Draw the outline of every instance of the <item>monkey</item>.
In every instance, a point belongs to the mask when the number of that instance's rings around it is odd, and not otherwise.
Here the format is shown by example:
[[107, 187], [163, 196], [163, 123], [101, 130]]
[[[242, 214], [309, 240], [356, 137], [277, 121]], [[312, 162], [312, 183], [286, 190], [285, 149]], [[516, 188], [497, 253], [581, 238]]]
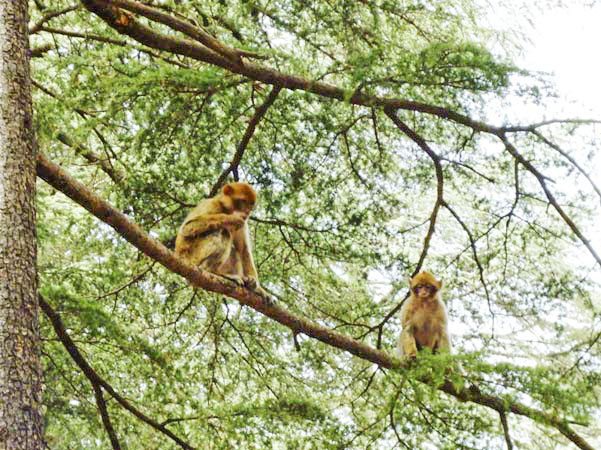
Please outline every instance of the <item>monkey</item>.
[[263, 292], [259, 284], [257, 272], [254, 262], [247, 220], [257, 200], [257, 194], [248, 183], [232, 182], [223, 186], [220, 193], [213, 197], [204, 199], [193, 209], [189, 213], [180, 227], [176, 239], [176, 254], [192, 264], [210, 272], [226, 277], [239, 285], [248, 287]]
[[448, 322], [446, 310], [440, 292], [444, 282], [437, 280], [430, 272], [423, 271], [408, 280], [411, 292], [409, 299], [401, 308], [401, 317], [402, 331], [398, 340], [398, 350], [402, 357], [416, 357], [418, 351], [424, 348], [429, 348], [433, 353], [442, 352], [451, 353], [451, 344], [448, 329]]

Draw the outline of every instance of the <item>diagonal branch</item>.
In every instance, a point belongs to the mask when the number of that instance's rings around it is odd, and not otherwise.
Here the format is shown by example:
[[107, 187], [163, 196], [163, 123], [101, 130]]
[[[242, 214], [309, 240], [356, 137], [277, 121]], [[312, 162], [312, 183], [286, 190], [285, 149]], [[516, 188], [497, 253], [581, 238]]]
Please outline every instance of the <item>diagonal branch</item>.
[[81, 7], [80, 3], [57, 11], [53, 11], [48, 13], [41, 18], [38, 22], [29, 28], [29, 35], [35, 34], [41, 30], [44, 24], [52, 19], [62, 15], [66, 14], [75, 10], [79, 9]]
[[118, 438], [115, 432], [111, 422], [110, 417], [107, 410], [106, 403], [103, 396], [102, 388], [98, 384], [92, 383], [92, 386], [95, 394], [96, 402], [98, 408], [102, 419], [103, 424], [109, 436], [113, 450], [120, 450], [121, 448]]
[[251, 119], [244, 135], [238, 146], [234, 156], [228, 168], [224, 170], [211, 190], [209, 197], [215, 196], [229, 174], [232, 170], [236, 176], [236, 181], [238, 181], [237, 171], [243, 155], [246, 148], [255, 131], [256, 127], [269, 108], [274, 102], [281, 90], [281, 86], [275, 85], [262, 105], [256, 109], [254, 116]]
[[430, 225], [424, 240], [424, 246], [416, 267], [412, 275], [413, 276], [419, 272], [427, 255], [431, 239], [434, 233], [438, 212], [443, 202], [443, 191], [444, 179], [442, 170], [441, 159], [430, 147], [427, 143], [424, 138], [417, 133], [400, 120], [394, 109], [386, 107], [385, 112], [387, 115], [399, 129], [418, 145], [432, 160], [434, 164], [437, 183], [437, 196], [430, 218]]
[[146, 416], [132, 405], [124, 398], [117, 393], [104, 379], [100, 377], [88, 363], [79, 351], [67, 332], [60, 316], [44, 299], [41, 295], [37, 295], [40, 307], [49, 319], [59, 339], [74, 361], [95, 388], [101, 387], [126, 409], [139, 419], [158, 431], [168, 436], [181, 447], [187, 450], [194, 450], [194, 448], [173, 433], [163, 425]]
[[585, 177], [590, 184], [601, 200], [601, 191], [599, 188], [582, 166], [579, 165], [577, 161], [573, 158], [558, 145], [553, 142], [547, 138], [541, 133], [536, 130], [532, 133], [544, 143], [556, 151], [566, 159]]
[[[153, 11], [143, 14], [146, 18], [169, 26], [181, 32], [189, 23], [128, 0], [81, 0], [85, 7], [121, 34], [126, 35], [149, 47], [177, 54], [218, 66], [231, 72], [240, 74], [254, 80], [273, 85], [278, 85], [291, 90], [302, 90], [326, 97], [368, 107], [387, 107], [394, 110], [401, 109], [426, 113], [469, 127], [475, 131], [498, 135], [505, 132], [524, 131], [531, 131], [541, 126], [553, 123], [570, 123], [581, 124], [600, 123], [595, 120], [553, 120], [522, 127], [499, 127], [475, 120], [463, 114], [447, 108], [404, 99], [388, 98], [367, 94], [358, 90], [347, 90], [331, 84], [284, 73], [249, 61], [242, 62], [239, 58], [231, 59], [209, 46], [199, 45], [193, 41], [181, 39], [156, 32], [151, 28], [140, 23], [132, 16], [119, 10], [116, 5], [139, 13], [148, 9]], [[233, 52], [240, 52], [241, 56], [255, 56], [232, 48]]]
[[[434, 233], [439, 209], [444, 204], [443, 192], [444, 178], [442, 170], [441, 159], [430, 147], [422, 137], [400, 120], [393, 108], [385, 107], [385, 114], [390, 118], [397, 127], [420, 147], [432, 160], [434, 164], [437, 182], [437, 197], [429, 219], [430, 223], [429, 228], [424, 239], [424, 245], [417, 265], [411, 276], [413, 277], [420, 271], [429, 249], [431, 239]], [[382, 332], [382, 328], [385, 323], [400, 310], [407, 296], [388, 313], [378, 326], [379, 330], [378, 341]]]
[[257, 54], [232, 48], [219, 41], [201, 28], [196, 26], [191, 23], [172, 16], [156, 9], [138, 2], [134, 2], [126, 0], [105, 0], [104, 3], [109, 3], [113, 5], [139, 14], [153, 21], [161, 23], [176, 31], [183, 33], [224, 57], [230, 60], [240, 62], [242, 57], [249, 57], [260, 58]]
[[560, 205], [548, 187], [546, 181], [548, 178], [543, 175], [533, 164], [522, 156], [514, 145], [509, 141], [504, 133], [500, 133], [499, 136], [505, 146], [506, 150], [530, 172], [534, 175], [544, 192], [549, 202], [572, 231], [585, 246], [596, 261], [601, 267], [601, 257], [598, 255], [588, 239], [584, 236], [578, 227]]
[[513, 444], [512, 444], [510, 432], [506, 415], [505, 411], [500, 411], [499, 414], [503, 429], [505, 439], [507, 447], [507, 450], [513, 450]]
[[468, 227], [455, 210], [445, 201], [443, 201], [443, 205], [451, 214], [460, 225], [466, 233], [468, 237], [474, 260], [478, 268], [480, 281], [484, 289], [489, 311], [492, 318], [492, 334], [494, 337], [495, 323], [495, 314], [492, 307], [492, 304], [488, 287], [484, 277], [484, 268], [481, 262], [477, 251], [476, 240]]
[[309, 320], [299, 317], [276, 305], [269, 299], [216, 275], [200, 270], [181, 259], [161, 244], [152, 239], [137, 225], [133, 223], [122, 213], [116, 210], [108, 203], [88, 190], [84, 185], [71, 178], [63, 169], [46, 159], [43, 154], [38, 153], [37, 166], [38, 176], [85, 208], [98, 218], [112, 227], [125, 239], [148, 256], [162, 264], [168, 269], [185, 277], [196, 287], [231, 297], [288, 327], [294, 331], [306, 334], [328, 344], [347, 351], [362, 358], [387, 368], [394, 366], [394, 359], [384, 352], [378, 351], [343, 334], [334, 332]]
[[[37, 172], [38, 176], [85, 208], [98, 218], [112, 227], [125, 239], [145, 254], [163, 265], [168, 269], [186, 278], [192, 285], [209, 291], [223, 294], [235, 299], [291, 329], [296, 333], [303, 333], [324, 343], [340, 349], [384, 368], [401, 369], [406, 368], [407, 363], [401, 363], [387, 353], [376, 349], [290, 312], [248, 289], [236, 285], [223, 278], [201, 270], [186, 263], [158, 242], [152, 239], [139, 227], [105, 201], [91, 192], [82, 184], [72, 179], [63, 169], [46, 159], [42, 153], [37, 154]], [[591, 446], [579, 435], [570, 428], [566, 421], [511, 400], [481, 393], [477, 387], [472, 385], [467, 388], [459, 388], [447, 379], [441, 386], [435, 382], [426, 374], [418, 380], [425, 383], [463, 401], [470, 401], [498, 411], [504, 411], [528, 417], [538, 422], [554, 427], [582, 450], [592, 450]], [[67, 348], [82, 370], [100, 385], [120, 403], [139, 417], [140, 413], [115, 393], [111, 386], [101, 379], [92, 371], [71, 342], [71, 346]], [[64, 327], [60, 327], [55, 313], [40, 299], [41, 306], [51, 319], [59, 336], [65, 337]], [[144, 416], [145, 421], [157, 429], [165, 430], [159, 424]]]

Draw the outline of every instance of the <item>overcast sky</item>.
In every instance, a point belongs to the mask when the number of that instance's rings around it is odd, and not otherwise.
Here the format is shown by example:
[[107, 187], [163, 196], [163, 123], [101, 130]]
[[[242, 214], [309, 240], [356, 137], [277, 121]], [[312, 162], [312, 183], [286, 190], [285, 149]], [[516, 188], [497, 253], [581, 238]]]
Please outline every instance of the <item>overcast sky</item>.
[[[567, 2], [573, 5], [567, 8], [549, 10], [536, 18], [534, 22], [535, 30], [532, 35], [533, 46], [529, 48], [525, 56], [525, 62], [528, 68], [556, 73], [554, 79], [563, 98], [580, 102], [586, 113], [579, 116], [601, 119], [601, 1], [571, 0]], [[586, 7], [587, 4], [595, 3], [593, 7]]]
[[[550, 114], [556, 118], [580, 118], [601, 120], [601, 0], [568, 0], [570, 6], [566, 8], [549, 10], [535, 19], [531, 46], [526, 49], [523, 62], [526, 68], [554, 73], [552, 79], [555, 83], [560, 97], [560, 113], [554, 112]], [[589, 174], [595, 181], [597, 185], [601, 185], [601, 125], [597, 125], [591, 130], [596, 137], [597, 157], [586, 165]], [[601, 229], [599, 229], [597, 219], [593, 218], [597, 225], [586, 231], [587, 237], [591, 239], [597, 251], [601, 251]], [[556, 110], [554, 104], [550, 109]]]

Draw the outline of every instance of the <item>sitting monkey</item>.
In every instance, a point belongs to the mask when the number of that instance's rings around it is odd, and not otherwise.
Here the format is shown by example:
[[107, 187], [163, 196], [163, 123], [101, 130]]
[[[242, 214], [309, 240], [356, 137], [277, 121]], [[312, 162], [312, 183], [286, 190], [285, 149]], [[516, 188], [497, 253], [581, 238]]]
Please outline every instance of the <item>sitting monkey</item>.
[[448, 322], [446, 310], [441, 297], [440, 290], [443, 284], [431, 274], [425, 271], [418, 274], [409, 280], [411, 292], [410, 297], [401, 309], [401, 323], [403, 328], [398, 341], [398, 349], [402, 357], [414, 357], [421, 348], [429, 348], [433, 352], [451, 352], [451, 344], [448, 329]]
[[256, 202], [257, 195], [249, 184], [236, 182], [226, 184], [216, 196], [202, 200], [188, 215], [179, 229], [176, 239], [176, 253], [191, 263], [213, 273], [223, 276], [234, 281], [238, 284], [260, 289], [255, 265], [253, 259], [252, 250], [247, 221], [248, 217]]

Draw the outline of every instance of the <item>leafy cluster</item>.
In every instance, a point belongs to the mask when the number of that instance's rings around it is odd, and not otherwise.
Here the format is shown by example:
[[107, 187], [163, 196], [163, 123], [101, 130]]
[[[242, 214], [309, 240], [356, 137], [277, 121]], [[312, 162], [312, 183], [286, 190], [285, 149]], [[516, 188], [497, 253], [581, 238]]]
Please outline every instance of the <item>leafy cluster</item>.
[[[197, 448], [504, 448], [505, 438], [496, 413], [471, 402], [463, 403], [435, 388], [448, 376], [458, 385], [478, 384], [481, 392], [528, 405], [581, 425], [593, 438], [599, 427], [600, 328], [599, 265], [582, 256], [587, 251], [551, 206], [537, 179], [494, 137], [442, 117], [401, 108], [396, 115], [424, 139], [441, 164], [443, 199], [438, 198], [435, 160], [395, 125], [382, 107], [352, 104], [353, 95], [404, 99], [483, 118], [500, 112], [486, 102], [531, 88], [507, 56], [493, 53], [487, 33], [472, 20], [478, 12], [464, 1], [364, 1], [310, 2], [293, 0], [203, 1], [145, 1], [159, 11], [201, 27], [224, 44], [261, 55], [265, 67], [306, 79], [308, 84], [323, 82], [343, 88], [350, 95], [338, 101], [306, 90], [282, 89], [254, 132], [235, 173], [260, 193], [250, 223], [260, 281], [291, 312], [392, 353], [401, 326], [395, 311], [403, 300], [407, 278], [417, 268], [428, 269], [443, 279], [456, 353], [454, 357], [424, 355], [419, 364], [404, 371], [385, 371], [363, 360], [291, 331], [233, 300], [190, 287], [187, 282], [141, 254], [116, 233], [45, 184], [38, 184], [39, 291], [62, 316], [69, 334], [95, 371], [142, 411]], [[149, 48], [121, 34], [82, 6], [52, 18], [31, 36], [32, 48], [49, 44], [53, 48], [31, 61], [39, 150], [171, 249], [177, 229], [190, 207], [208, 195], [231, 162], [256, 111], [275, 87], [189, 57]], [[52, 448], [107, 448], [108, 443], [90, 384], [59, 343], [49, 322], [43, 322], [48, 441]], [[588, 233], [599, 202], [588, 182], [558, 148], [544, 144], [572, 133], [576, 143], [591, 130], [560, 123], [547, 126], [543, 135], [522, 131], [511, 136], [524, 157], [555, 181], [570, 177], [577, 188], [550, 185], [568, 214]], [[143, 423], [107, 396], [108, 412], [124, 448], [176, 448], [174, 442]], [[520, 448], [550, 448], [557, 436], [529, 421], [510, 418]], [[30, 2], [31, 23], [78, 2], [39, 0]], [[570, 146], [569, 156], [583, 165], [594, 156], [595, 143]], [[135, 19], [168, 37], [181, 36], [169, 27], [132, 14]], [[442, 207], [433, 219], [433, 205]]]

